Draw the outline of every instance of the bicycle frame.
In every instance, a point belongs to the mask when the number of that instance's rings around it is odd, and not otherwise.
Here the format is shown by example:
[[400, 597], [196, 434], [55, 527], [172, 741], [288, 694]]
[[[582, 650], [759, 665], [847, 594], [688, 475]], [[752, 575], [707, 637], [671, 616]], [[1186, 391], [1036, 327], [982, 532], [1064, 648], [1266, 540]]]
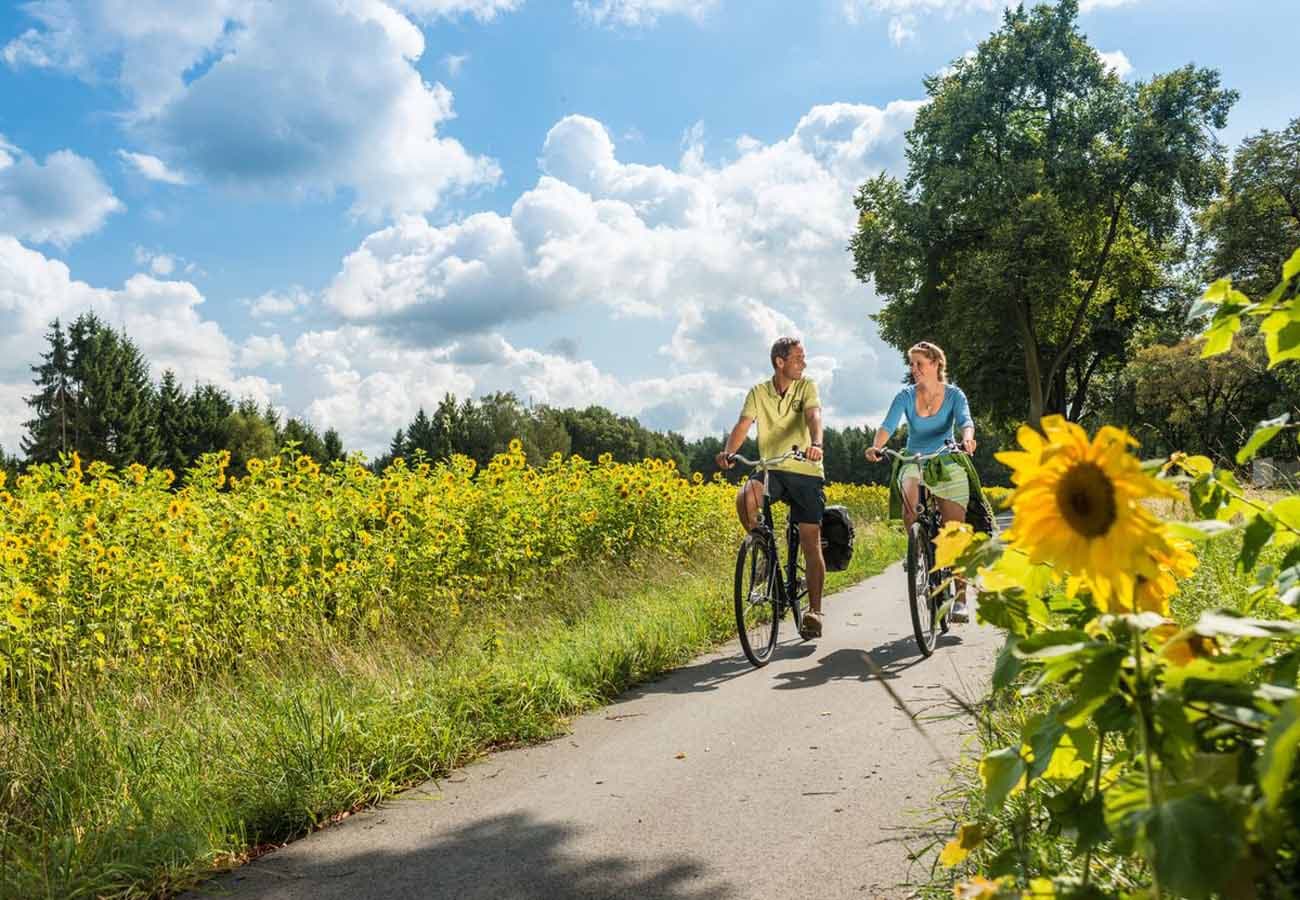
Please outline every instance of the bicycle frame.
[[[802, 616], [800, 602], [807, 594], [807, 588], [799, 584], [801, 568], [799, 562], [800, 539], [797, 525], [793, 522], [787, 522], [787, 545], [784, 560], [780, 567], [784, 569], [784, 579], [777, 579], [781, 615], [787, 609], [791, 610], [797, 626]], [[793, 450], [778, 457], [766, 460], [751, 460], [737, 454], [731, 458], [752, 467], [762, 475], [763, 492], [761, 513], [758, 526], [778, 562], [782, 561], [773, 514], [769, 475], [775, 465], [788, 458], [802, 458], [802, 454]]]
[[[923, 467], [918, 481], [916, 506], [913, 511], [913, 520], [920, 524], [922, 533], [932, 548], [943, 527], [943, 520], [939, 506], [925, 482]], [[941, 628], [946, 632], [948, 628], [948, 612], [952, 604], [951, 598], [935, 603], [937, 592], [947, 591], [947, 586], [952, 580], [951, 572], [945, 569], [937, 572], [929, 572], [927, 582], [934, 614], [939, 620]], [[922, 466], [926, 460], [950, 453], [962, 451], [951, 442], [947, 442], [943, 449], [933, 453], [908, 455], [889, 449], [881, 450], [885, 454], [891, 456], [904, 465], [912, 463]], [[906, 501], [906, 493], [903, 488], [902, 472], [900, 467], [898, 488]], [[928, 559], [933, 559], [933, 549], [926, 553]]]

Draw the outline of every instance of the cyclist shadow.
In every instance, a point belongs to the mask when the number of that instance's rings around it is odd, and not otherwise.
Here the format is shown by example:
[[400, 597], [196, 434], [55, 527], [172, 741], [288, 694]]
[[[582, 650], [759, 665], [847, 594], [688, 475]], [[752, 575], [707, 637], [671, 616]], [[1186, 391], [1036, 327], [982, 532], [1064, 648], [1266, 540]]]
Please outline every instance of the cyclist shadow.
[[[780, 672], [775, 675], [776, 689], [785, 690], [814, 687], [838, 680], [857, 680], [865, 683], [876, 678], [890, 680], [897, 678], [906, 670], [926, 660], [919, 652], [914, 638], [910, 636], [891, 641], [868, 650], [841, 648], [819, 658], [814, 666], [796, 671]], [[938, 636], [937, 648], [961, 644], [960, 637], [950, 634]]]
[[[699, 663], [680, 667], [665, 673], [656, 679], [641, 683], [625, 692], [624, 699], [655, 693], [684, 694], [717, 690], [728, 681], [758, 671], [738, 650], [734, 656], [716, 656]], [[774, 659], [795, 659], [807, 657], [815, 652], [815, 644], [802, 643], [789, 646], [790, 642], [780, 642], [774, 652]]]

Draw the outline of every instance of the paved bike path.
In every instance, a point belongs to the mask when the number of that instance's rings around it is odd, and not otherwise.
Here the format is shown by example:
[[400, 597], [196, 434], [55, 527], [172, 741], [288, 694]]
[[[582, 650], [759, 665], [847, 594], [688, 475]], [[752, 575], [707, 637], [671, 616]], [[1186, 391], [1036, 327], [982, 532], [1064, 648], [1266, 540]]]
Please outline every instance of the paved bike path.
[[[748, 665], [735, 642], [574, 721], [572, 733], [546, 744], [493, 755], [260, 859], [205, 886], [204, 891], [246, 900], [395, 900], [399, 898], [673, 898], [904, 898], [906, 881], [923, 875], [908, 854], [930, 843], [931, 804], [947, 776], [941, 753], [954, 758], [973, 728], [944, 689], [973, 701], [984, 694], [1001, 637], [996, 628], [957, 625], [929, 660], [920, 658], [912, 639], [901, 564], [886, 572], [827, 599], [826, 637], [801, 644], [787, 623], [771, 664], [758, 671]], [[918, 718], [923, 734], [882, 685], [888, 685]]]

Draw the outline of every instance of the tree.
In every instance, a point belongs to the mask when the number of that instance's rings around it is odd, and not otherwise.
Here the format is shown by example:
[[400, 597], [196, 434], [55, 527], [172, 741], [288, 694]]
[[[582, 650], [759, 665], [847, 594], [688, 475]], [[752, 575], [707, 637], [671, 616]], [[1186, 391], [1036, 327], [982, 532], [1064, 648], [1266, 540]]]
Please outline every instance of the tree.
[[296, 418], [290, 418], [278, 432], [276, 436], [276, 445], [282, 448], [292, 442], [296, 445], [298, 452], [308, 456], [320, 464], [328, 461], [324, 443], [313, 426]]
[[1002, 27], [982, 43], [973, 57], [956, 61], [950, 73], [925, 79], [929, 99], [907, 137], [909, 170], [905, 184], [885, 174], [867, 182], [858, 192], [859, 228], [851, 243], [857, 277], [874, 282], [885, 303], [876, 317], [886, 340], [902, 350], [923, 337], [943, 344], [958, 382], [1005, 418], [1058, 412], [1077, 418], [1087, 407], [1090, 387], [1100, 368], [1124, 352], [1125, 337], [1143, 318], [1188, 209], [1202, 205], [1214, 194], [1224, 171], [1223, 152], [1212, 131], [1223, 126], [1236, 94], [1220, 88], [1217, 72], [1188, 66], [1135, 86], [1121, 83], [1076, 29], [1076, 0], [1064, 0], [1056, 5], [1006, 11]]
[[1253, 297], [1263, 296], [1276, 284], [1278, 271], [1300, 242], [1300, 118], [1296, 118], [1281, 132], [1265, 130], [1245, 139], [1236, 153], [1224, 194], [1204, 212], [1200, 223], [1213, 244], [1206, 280], [1230, 277], [1236, 287]]
[[29, 462], [42, 463], [58, 460], [59, 455], [70, 451], [69, 434], [75, 410], [76, 399], [73, 393], [71, 363], [68, 344], [58, 318], [50, 324], [50, 331], [46, 336], [51, 349], [42, 355], [42, 365], [32, 367], [38, 392], [25, 400], [32, 409], [34, 417], [23, 424], [29, 433], [21, 441], [21, 449]]
[[1204, 343], [1192, 338], [1170, 346], [1154, 345], [1138, 350], [1123, 371], [1123, 398], [1131, 407], [1131, 429], [1142, 444], [1144, 455], [1162, 455], [1177, 451], [1210, 455], [1220, 465], [1233, 466], [1236, 450], [1243, 445], [1258, 422], [1287, 411], [1296, 416], [1296, 395], [1269, 367], [1262, 334], [1235, 342], [1228, 352], [1208, 358], [1201, 358]]
[[241, 402], [239, 408], [228, 416], [222, 424], [223, 439], [222, 444], [231, 453], [230, 470], [239, 475], [247, 473], [247, 462], [254, 458], [268, 458], [277, 452], [275, 428], [261, 415], [257, 412], [255, 403], [250, 407], [247, 402]]
[[337, 430], [331, 427], [324, 433], [322, 442], [324, 454], [324, 462], [331, 462], [342, 459], [346, 457], [340, 435]]
[[234, 405], [229, 394], [213, 385], [207, 384], [196, 387], [186, 402], [190, 429], [188, 433], [189, 438], [186, 448], [186, 458], [192, 462], [205, 453], [214, 452], [225, 448], [225, 422], [234, 411]]
[[530, 463], [537, 465], [544, 464], [553, 454], [558, 453], [563, 457], [568, 457], [572, 449], [572, 440], [565, 426], [562, 412], [547, 406], [534, 407], [532, 412], [528, 438], [525, 442], [525, 447]]
[[76, 318], [69, 330], [71, 378], [75, 385], [77, 398], [73, 444], [85, 460], [101, 460], [118, 468], [135, 462], [153, 466], [158, 461], [159, 449], [158, 437], [154, 429], [156, 396], [149, 374], [149, 364], [127, 335], [108, 328], [93, 314], [88, 313]]
[[164, 371], [158, 394], [155, 426], [159, 443], [158, 464], [178, 474], [183, 472], [194, 459], [189, 453], [193, 440], [190, 427], [190, 418], [185, 396], [171, 369]]

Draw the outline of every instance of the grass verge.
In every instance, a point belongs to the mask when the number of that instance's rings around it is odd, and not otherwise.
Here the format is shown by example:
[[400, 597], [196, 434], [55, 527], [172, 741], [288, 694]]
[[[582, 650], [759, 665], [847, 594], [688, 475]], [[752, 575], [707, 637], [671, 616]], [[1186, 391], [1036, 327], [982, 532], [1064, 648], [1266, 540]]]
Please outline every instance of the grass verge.
[[[151, 897], [171, 895], [265, 847], [290, 840], [353, 810], [455, 767], [495, 747], [540, 740], [563, 732], [568, 718], [606, 702], [637, 682], [653, 677], [734, 634], [731, 601], [731, 547], [716, 547], [682, 563], [644, 557], [628, 566], [572, 575], [550, 584], [545, 605], [537, 597], [503, 600], [489, 616], [463, 623], [449, 644], [430, 645], [396, 635], [363, 647], [299, 646], [182, 689], [132, 678], [75, 688], [35, 707], [7, 709], [0, 725], [0, 896], [21, 898]], [[863, 525], [852, 566], [828, 578], [828, 591], [839, 590], [881, 570], [902, 553], [902, 534], [884, 525]]]

